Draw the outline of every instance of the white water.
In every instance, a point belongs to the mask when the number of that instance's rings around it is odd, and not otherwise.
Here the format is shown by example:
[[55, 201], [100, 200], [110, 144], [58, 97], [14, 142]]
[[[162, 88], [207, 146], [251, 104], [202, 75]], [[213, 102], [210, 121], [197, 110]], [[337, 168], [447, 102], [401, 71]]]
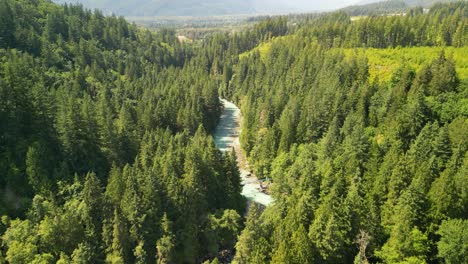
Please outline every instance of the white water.
[[244, 154], [240, 146], [239, 137], [241, 130], [240, 124], [241, 122], [241, 113], [239, 108], [234, 104], [223, 99], [221, 99], [224, 109], [217, 127], [213, 136], [215, 143], [221, 151], [231, 151], [234, 147], [237, 157], [243, 185], [242, 195], [248, 199], [257, 203], [267, 206], [273, 202], [272, 197], [260, 191], [260, 182], [255, 176], [250, 175], [247, 162]]

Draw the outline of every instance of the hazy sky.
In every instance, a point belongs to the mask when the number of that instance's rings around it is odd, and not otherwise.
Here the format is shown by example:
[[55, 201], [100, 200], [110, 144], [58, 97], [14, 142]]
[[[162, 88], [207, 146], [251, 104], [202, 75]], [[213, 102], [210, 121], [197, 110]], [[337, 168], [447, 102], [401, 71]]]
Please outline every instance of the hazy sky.
[[[116, 13], [120, 15], [132, 16], [149, 15], [193, 15], [205, 14], [209, 15], [236, 14], [254, 13], [263, 14], [278, 14], [295, 13], [315, 11], [324, 11], [338, 9], [347, 6], [363, 2], [365, 0], [52, 0], [59, 3], [68, 2], [78, 2], [82, 3], [89, 8], [97, 8]], [[204, 7], [200, 6], [194, 3], [203, 3]], [[368, 0], [366, 2], [375, 2], [379, 0]]]

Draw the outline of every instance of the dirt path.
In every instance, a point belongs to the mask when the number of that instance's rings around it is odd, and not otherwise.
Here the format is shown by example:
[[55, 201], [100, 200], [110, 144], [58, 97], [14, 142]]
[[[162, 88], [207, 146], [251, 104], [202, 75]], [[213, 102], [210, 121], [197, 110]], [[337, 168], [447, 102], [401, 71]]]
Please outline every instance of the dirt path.
[[222, 99], [222, 103], [224, 108], [220, 121], [213, 135], [214, 140], [219, 149], [223, 151], [230, 151], [234, 148], [237, 156], [239, 169], [240, 169], [243, 187], [242, 195], [248, 199], [257, 203], [267, 206], [273, 201], [271, 196], [261, 192], [260, 187], [260, 182], [255, 176], [250, 174], [248, 163], [240, 145], [239, 137], [241, 130], [241, 113], [239, 108], [232, 103]]

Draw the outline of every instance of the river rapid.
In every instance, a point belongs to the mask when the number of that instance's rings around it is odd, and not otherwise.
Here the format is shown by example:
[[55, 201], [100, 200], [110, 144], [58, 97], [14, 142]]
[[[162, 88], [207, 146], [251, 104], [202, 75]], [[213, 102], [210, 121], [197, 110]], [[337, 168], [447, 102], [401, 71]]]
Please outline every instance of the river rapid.
[[246, 197], [249, 200], [265, 206], [270, 205], [273, 201], [271, 196], [262, 192], [260, 186], [260, 182], [250, 171], [248, 163], [240, 145], [239, 137], [241, 130], [241, 111], [236, 105], [226, 100], [221, 99], [223, 106], [223, 111], [218, 125], [213, 135], [215, 143], [220, 150], [224, 152], [227, 151], [231, 151], [233, 147], [237, 156], [237, 160], [241, 175], [243, 188], [242, 195]]

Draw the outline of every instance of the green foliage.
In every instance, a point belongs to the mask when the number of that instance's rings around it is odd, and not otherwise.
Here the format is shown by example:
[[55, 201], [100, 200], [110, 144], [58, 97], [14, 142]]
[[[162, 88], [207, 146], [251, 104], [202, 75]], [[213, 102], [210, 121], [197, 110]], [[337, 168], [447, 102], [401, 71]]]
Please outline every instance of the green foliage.
[[5, 48], [13, 46], [15, 41], [15, 33], [16, 23], [15, 19], [14, 14], [10, 5], [10, 1], [2, 0], [0, 3], [0, 48]]
[[442, 222], [437, 233], [441, 236], [441, 240], [437, 243], [438, 251], [438, 257], [444, 260], [444, 262], [448, 264], [453, 263], [464, 263], [468, 262], [467, 255], [468, 246], [467, 248], [468, 235], [467, 230], [468, 221], [465, 219], [454, 219], [452, 220], [447, 220]]
[[[201, 47], [178, 43], [173, 30], [151, 32], [129, 24], [122, 17], [105, 16], [99, 11], [91, 11], [75, 5], [58, 6], [48, 1], [22, 1], [0, 0], [0, 7], [0, 197], [0, 212], [18, 219], [1, 226], [1, 259], [11, 263], [82, 263], [103, 262], [117, 263], [182, 262], [195, 263], [211, 251], [202, 234], [212, 227], [216, 234], [210, 242], [222, 250], [232, 248], [240, 231], [240, 214], [245, 205], [241, 195], [240, 177], [234, 154], [221, 154], [206, 131], [214, 130], [221, 110], [217, 84], [211, 75], [211, 59]], [[257, 28], [259, 35], [276, 29], [268, 27], [271, 23]], [[219, 219], [211, 217], [219, 212], [225, 212]]]
[[265, 263], [269, 257], [271, 253], [269, 243], [265, 237], [265, 231], [263, 228], [263, 222], [259, 217], [261, 213], [260, 208], [256, 204], [252, 204], [252, 208], [249, 208], [249, 213], [247, 217], [246, 226], [242, 233], [239, 237], [238, 241], [236, 245], [236, 254], [233, 263]]
[[[454, 62], [458, 76], [462, 79], [466, 79], [468, 76], [468, 62], [465, 55], [468, 49], [465, 45], [457, 47], [403, 47], [382, 49], [372, 48], [363, 48], [357, 49], [357, 52], [365, 53], [368, 60], [369, 65], [370, 79], [373, 80], [377, 78], [380, 81], [386, 81], [390, 79], [392, 75], [400, 66], [402, 61], [405, 61], [405, 66], [409, 66], [418, 71], [433, 60], [437, 59], [439, 55], [443, 52]], [[349, 56], [356, 52], [356, 49], [344, 49], [345, 54]]]
[[[295, 33], [263, 43], [252, 51], [241, 55], [229, 86], [234, 100], [240, 103], [244, 117], [241, 141], [257, 176], [273, 179], [271, 190], [276, 202], [255, 221], [248, 221], [239, 238], [235, 260], [240, 263], [295, 263], [350, 263], [354, 260], [358, 263], [436, 263], [438, 251], [435, 246], [441, 238], [436, 232], [441, 221], [455, 218], [466, 219], [466, 139], [464, 130], [466, 119], [466, 44], [453, 44], [456, 28], [466, 20], [466, 3], [435, 5], [428, 14], [414, 11], [404, 16], [372, 16], [351, 22], [345, 14], [338, 13], [313, 17], [303, 23]], [[363, 232], [369, 237], [364, 247], [360, 243], [358, 252], [354, 239]], [[304, 229], [307, 237], [294, 231]], [[263, 257], [258, 260], [253, 257], [259, 254]], [[299, 246], [294, 240], [302, 241]]]
[[[234, 263], [336, 263], [367, 262], [406, 263], [465, 262], [465, 219], [468, 212], [467, 177], [468, 173], [467, 138], [466, 3], [462, 2], [433, 6], [428, 14], [416, 9], [404, 16], [374, 16], [353, 21], [343, 12], [309, 17], [292, 26], [285, 17], [267, 18], [251, 28], [232, 34], [216, 33], [199, 42], [179, 43], [173, 30], [151, 32], [127, 23], [124, 19], [72, 5], [58, 6], [48, 1], [0, 0], [0, 205], [2, 217], [0, 259], [9, 263], [152, 263], [194, 263], [223, 261], [220, 252], [230, 252], [235, 245]], [[241, 216], [245, 207], [235, 153], [220, 153], [209, 134], [216, 125], [221, 111], [220, 94], [240, 104], [243, 114], [243, 127], [240, 139], [256, 175], [270, 180], [274, 204], [264, 210], [252, 204], [243, 230]]]

